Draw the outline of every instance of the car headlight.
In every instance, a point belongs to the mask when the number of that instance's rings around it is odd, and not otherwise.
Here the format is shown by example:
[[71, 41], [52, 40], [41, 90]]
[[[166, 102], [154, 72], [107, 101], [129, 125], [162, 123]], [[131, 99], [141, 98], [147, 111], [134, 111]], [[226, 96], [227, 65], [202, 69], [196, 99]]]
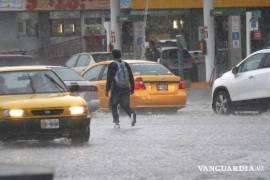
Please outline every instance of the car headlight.
[[11, 109], [9, 110], [5, 110], [3, 113], [4, 116], [15, 117], [15, 118], [18, 117], [22, 117], [24, 114], [24, 110], [20, 109]]
[[85, 109], [83, 106], [73, 106], [69, 108], [71, 116], [72, 115], [80, 115], [84, 113]]

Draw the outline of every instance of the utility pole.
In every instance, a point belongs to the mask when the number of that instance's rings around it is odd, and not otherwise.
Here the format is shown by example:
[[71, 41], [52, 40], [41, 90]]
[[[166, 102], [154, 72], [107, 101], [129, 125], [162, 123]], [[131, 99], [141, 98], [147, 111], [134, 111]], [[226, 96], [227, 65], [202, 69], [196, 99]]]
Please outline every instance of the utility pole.
[[251, 31], [251, 27], [250, 23], [251, 23], [250, 21], [252, 17], [252, 12], [246, 12], [246, 56], [248, 56], [251, 52], [251, 40], [250, 35]]
[[121, 51], [121, 31], [120, 24], [119, 24], [117, 19], [120, 14], [120, 0], [110, 0], [111, 19], [111, 40], [113, 45], [115, 49], [120, 49]]
[[214, 18], [210, 13], [213, 8], [213, 0], [203, 0], [203, 6], [204, 20], [205, 34], [206, 34], [205, 38], [207, 47], [205, 59], [206, 75], [206, 81], [209, 81], [211, 77], [211, 74], [214, 68], [215, 49], [215, 39], [214, 22]]

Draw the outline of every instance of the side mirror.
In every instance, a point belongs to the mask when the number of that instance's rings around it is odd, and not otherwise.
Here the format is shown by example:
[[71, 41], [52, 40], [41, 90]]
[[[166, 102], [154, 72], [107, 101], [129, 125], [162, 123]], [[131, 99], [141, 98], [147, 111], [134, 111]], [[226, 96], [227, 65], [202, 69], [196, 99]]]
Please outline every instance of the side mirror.
[[74, 93], [75, 92], [79, 92], [80, 90], [80, 86], [77, 84], [72, 84], [69, 89], [70, 91], [70, 92]]
[[232, 72], [235, 76], [238, 72], [238, 67], [236, 65], [234, 68], [233, 66]]

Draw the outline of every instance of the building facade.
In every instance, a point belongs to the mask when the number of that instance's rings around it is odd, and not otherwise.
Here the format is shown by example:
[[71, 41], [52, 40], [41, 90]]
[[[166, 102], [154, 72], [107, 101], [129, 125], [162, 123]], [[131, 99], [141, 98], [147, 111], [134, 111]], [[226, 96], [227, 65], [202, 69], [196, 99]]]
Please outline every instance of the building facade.
[[[269, 30], [270, 26], [269, 22], [270, 6], [270, 0], [237, 0], [213, 0], [214, 8], [211, 13], [215, 20], [215, 31], [216, 51], [215, 63], [221, 71], [225, 71], [242, 60], [249, 53], [262, 48], [269, 47], [270, 39]], [[144, 43], [141, 43], [140, 39], [144, 39], [146, 42], [150, 40], [169, 39], [175, 39], [176, 34], [183, 34], [187, 42], [187, 46], [189, 50], [195, 50], [199, 49], [200, 42], [207, 33], [207, 31], [203, 25], [203, 0], [194, 0], [190, 1], [184, 0], [170, 0], [166, 1], [162, 0], [133, 0], [131, 6], [130, 17], [125, 19], [133, 22], [134, 29], [140, 29], [140, 27], [145, 26], [145, 33], [134, 33], [134, 48], [136, 56], [140, 57], [143, 52], [141, 50]], [[251, 18], [246, 14], [251, 13]], [[142, 16], [142, 18], [136, 18], [136, 16]], [[250, 52], [248, 52], [248, 46], [250, 46]], [[248, 37], [250, 37], [250, 43]]]
[[1, 37], [0, 44], [0, 53], [11, 53], [19, 51], [24, 51], [38, 58], [43, 63], [63, 64], [63, 62], [73, 54], [84, 51], [102, 51], [106, 50], [106, 30], [104, 26], [105, 22], [110, 20], [109, 0], [93, 0], [89, 1], [77, 0], [56, 0], [52, 1], [48, 0], [7, 0], [3, 1], [0, 1], [0, 33]]

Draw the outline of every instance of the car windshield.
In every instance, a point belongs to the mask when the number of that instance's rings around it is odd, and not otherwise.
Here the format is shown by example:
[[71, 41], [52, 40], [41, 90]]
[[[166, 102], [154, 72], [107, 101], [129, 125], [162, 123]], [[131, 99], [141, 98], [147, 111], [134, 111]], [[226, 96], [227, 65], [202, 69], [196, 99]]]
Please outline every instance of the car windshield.
[[12, 66], [29, 65], [36, 65], [39, 64], [35, 61], [34, 60], [31, 56], [0, 56], [0, 67], [7, 66]]
[[58, 77], [51, 71], [15, 71], [11, 72], [1, 72], [0, 75], [1, 86], [0, 91], [0, 95], [7, 95], [22, 94], [43, 93], [54, 93], [65, 92], [66, 90], [65, 86], [64, 85]]
[[130, 66], [134, 75], [168, 75], [172, 74], [167, 68], [162, 65], [158, 64], [130, 64]]
[[75, 71], [71, 69], [63, 67], [56, 67], [52, 68], [55, 73], [64, 81], [84, 81], [86, 80], [82, 77]]
[[113, 58], [111, 53], [103, 53], [105, 54], [102, 53], [100, 54], [92, 54], [92, 56], [95, 61], [95, 62], [99, 62], [108, 60], [112, 60]]

